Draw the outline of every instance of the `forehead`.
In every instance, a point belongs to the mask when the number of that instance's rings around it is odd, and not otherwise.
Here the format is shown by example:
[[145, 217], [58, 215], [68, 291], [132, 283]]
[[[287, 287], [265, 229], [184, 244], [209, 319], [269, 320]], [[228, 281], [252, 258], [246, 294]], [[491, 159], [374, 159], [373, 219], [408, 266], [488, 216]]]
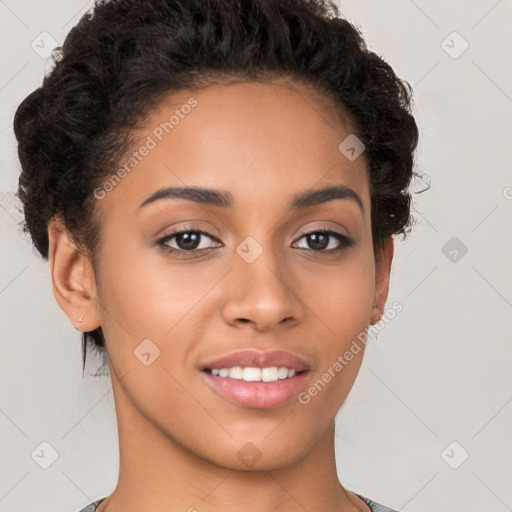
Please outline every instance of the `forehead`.
[[283, 202], [306, 188], [318, 188], [334, 184], [343, 184], [356, 190], [364, 202], [369, 202], [367, 165], [364, 155], [352, 161], [340, 151], [339, 146], [353, 131], [350, 119], [329, 97], [306, 85], [279, 80], [274, 82], [246, 82], [227, 84], [216, 84], [200, 89], [185, 89], [168, 94], [151, 112], [137, 133], [137, 140], [130, 152], [121, 159], [119, 168], [125, 167], [124, 177], [107, 196], [102, 206], [108, 209], [127, 205], [133, 212], [157, 187], [194, 185], [229, 190], [234, 197], [242, 199], [234, 204], [243, 204], [243, 198], [258, 197], [264, 192], [267, 201]]

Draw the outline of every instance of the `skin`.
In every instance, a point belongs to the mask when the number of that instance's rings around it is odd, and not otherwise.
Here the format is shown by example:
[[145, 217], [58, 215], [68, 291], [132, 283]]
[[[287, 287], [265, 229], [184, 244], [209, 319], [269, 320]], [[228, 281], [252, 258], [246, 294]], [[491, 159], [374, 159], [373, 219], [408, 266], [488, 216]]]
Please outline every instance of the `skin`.
[[[374, 259], [367, 164], [364, 154], [350, 162], [337, 147], [353, 131], [329, 98], [307, 86], [276, 79], [266, 83], [217, 84], [195, 91], [182, 90], [166, 98], [150, 115], [139, 134], [141, 143], [192, 96], [199, 102], [99, 204], [102, 222], [98, 272], [96, 276], [88, 258], [77, 249], [63, 223], [56, 217], [49, 226], [51, 272], [55, 297], [75, 328], [86, 332], [101, 325], [105, 334], [119, 430], [120, 472], [116, 490], [98, 507], [99, 512], [227, 511], [367, 511], [371, 509], [338, 481], [335, 462], [334, 421], [357, 376], [365, 350], [361, 350], [306, 406], [295, 400], [271, 410], [242, 407], [227, 401], [205, 384], [199, 364], [243, 348], [287, 350], [311, 362], [310, 383], [314, 382], [344, 353], [363, 330], [380, 319], [387, 299], [394, 238], [388, 237], [384, 250]], [[158, 188], [172, 186], [194, 185], [230, 191], [236, 202], [232, 208], [198, 204], [184, 199], [161, 199], [139, 209], [139, 205]], [[296, 193], [329, 185], [344, 185], [354, 190], [363, 202], [364, 214], [352, 200], [334, 200], [293, 212], [286, 205]], [[215, 238], [201, 237], [200, 248], [182, 258], [165, 252], [154, 240], [190, 223]], [[355, 244], [336, 254], [325, 255], [301, 233], [321, 228], [333, 229], [352, 238]], [[254, 262], [248, 263], [234, 250], [249, 235], [264, 249]], [[149, 366], [143, 365], [133, 352], [148, 337], [161, 352]], [[250, 441], [262, 457], [250, 470], [236, 454]], [[175, 237], [168, 245], [184, 248]], [[330, 237], [329, 249], [341, 243]]]

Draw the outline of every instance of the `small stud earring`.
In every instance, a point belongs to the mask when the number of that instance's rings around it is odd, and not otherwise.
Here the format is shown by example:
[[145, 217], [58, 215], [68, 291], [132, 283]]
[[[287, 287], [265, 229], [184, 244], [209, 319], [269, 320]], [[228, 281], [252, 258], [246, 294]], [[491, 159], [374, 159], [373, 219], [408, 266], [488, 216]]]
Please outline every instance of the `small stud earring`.
[[83, 315], [82, 315], [78, 318], [78, 322], [82, 322], [83, 318]]

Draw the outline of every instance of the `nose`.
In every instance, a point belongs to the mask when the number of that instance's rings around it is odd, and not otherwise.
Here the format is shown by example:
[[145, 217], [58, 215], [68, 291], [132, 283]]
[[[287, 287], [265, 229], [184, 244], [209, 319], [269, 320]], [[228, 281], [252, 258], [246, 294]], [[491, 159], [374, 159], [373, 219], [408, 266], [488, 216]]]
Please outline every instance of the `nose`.
[[[255, 260], [249, 263], [235, 252], [233, 259], [233, 267], [228, 276], [229, 282], [225, 289], [226, 296], [222, 309], [222, 316], [227, 324], [237, 327], [241, 327], [246, 324], [250, 324], [255, 331], [269, 331], [282, 325], [291, 326], [299, 322], [303, 313], [303, 305], [294, 289], [292, 272], [289, 267], [285, 262], [278, 259], [270, 249], [265, 248]], [[288, 267], [285, 272], [284, 266]]]

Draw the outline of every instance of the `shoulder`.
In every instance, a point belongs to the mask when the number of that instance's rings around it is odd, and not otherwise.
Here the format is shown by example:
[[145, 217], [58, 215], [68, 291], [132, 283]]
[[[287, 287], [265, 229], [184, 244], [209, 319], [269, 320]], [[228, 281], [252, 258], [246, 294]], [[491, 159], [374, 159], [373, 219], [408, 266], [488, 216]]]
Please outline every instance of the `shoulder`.
[[79, 511], [80, 512], [95, 512], [99, 504], [107, 498], [105, 497], [100, 499], [99, 499], [91, 503], [84, 508]]
[[399, 512], [396, 510], [388, 507], [374, 501], [366, 497], [354, 492], [357, 496], [367, 504], [373, 512]]
[[[399, 512], [395, 510], [378, 503], [368, 498], [357, 493], [354, 493], [362, 500], [371, 508], [372, 512]], [[95, 512], [99, 504], [106, 499], [106, 497], [95, 501], [79, 511], [80, 512]]]

